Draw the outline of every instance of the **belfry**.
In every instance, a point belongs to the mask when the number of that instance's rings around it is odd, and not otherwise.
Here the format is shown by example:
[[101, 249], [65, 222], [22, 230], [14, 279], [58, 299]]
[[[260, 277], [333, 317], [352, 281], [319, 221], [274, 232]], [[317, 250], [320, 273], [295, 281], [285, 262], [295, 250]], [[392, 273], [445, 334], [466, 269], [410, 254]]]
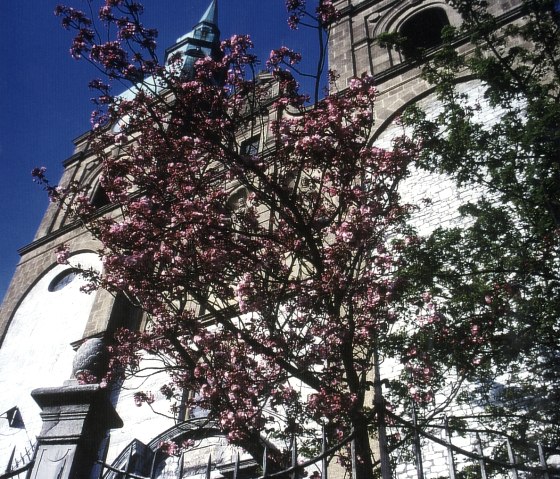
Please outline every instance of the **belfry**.
[[176, 55], [180, 56], [182, 63], [182, 74], [190, 78], [194, 73], [194, 65], [199, 59], [208, 57], [217, 60], [221, 58], [220, 41], [220, 31], [218, 27], [218, 0], [212, 0], [206, 11], [199, 21], [190, 32], [178, 38], [175, 44], [166, 50], [166, 56], [167, 62]]

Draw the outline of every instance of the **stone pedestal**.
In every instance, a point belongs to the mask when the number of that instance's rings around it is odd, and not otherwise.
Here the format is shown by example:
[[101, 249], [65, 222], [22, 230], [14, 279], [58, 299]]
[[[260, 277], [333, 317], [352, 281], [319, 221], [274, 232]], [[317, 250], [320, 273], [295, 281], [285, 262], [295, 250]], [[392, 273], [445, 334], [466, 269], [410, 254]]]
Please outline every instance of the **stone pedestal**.
[[33, 479], [86, 479], [90, 477], [96, 461], [101, 443], [109, 429], [122, 427], [122, 422], [108, 399], [108, 391], [97, 384], [80, 385], [75, 381], [68, 381], [65, 386], [54, 388], [41, 388], [33, 391], [32, 396], [42, 410], [43, 426], [38, 441], [34, 466], [29, 477]]

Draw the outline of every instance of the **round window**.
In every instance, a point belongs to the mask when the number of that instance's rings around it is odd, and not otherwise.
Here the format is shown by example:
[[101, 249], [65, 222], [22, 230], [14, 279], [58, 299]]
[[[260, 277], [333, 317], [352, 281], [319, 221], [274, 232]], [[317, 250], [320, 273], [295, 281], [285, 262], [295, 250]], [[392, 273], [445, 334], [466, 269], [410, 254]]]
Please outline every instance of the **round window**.
[[53, 279], [49, 285], [48, 290], [51, 292], [53, 292], [61, 290], [67, 286], [78, 276], [78, 272], [72, 269], [68, 269], [60, 273]]

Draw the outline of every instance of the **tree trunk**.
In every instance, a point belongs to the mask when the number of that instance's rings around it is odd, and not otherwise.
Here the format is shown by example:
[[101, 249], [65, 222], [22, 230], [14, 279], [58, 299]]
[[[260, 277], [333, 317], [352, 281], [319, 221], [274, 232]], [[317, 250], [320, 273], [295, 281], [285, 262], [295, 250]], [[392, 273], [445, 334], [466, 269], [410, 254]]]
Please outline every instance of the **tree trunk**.
[[379, 364], [379, 355], [377, 349], [374, 352], [374, 405], [378, 418], [378, 443], [380, 458], [381, 479], [392, 479], [392, 474], [386, 432], [385, 407], [385, 401], [383, 396]]
[[353, 420], [354, 435], [352, 457], [352, 465], [353, 469], [351, 479], [374, 479], [375, 475], [374, 474], [372, 457], [369, 433], [368, 432], [368, 423], [365, 417], [360, 415]]

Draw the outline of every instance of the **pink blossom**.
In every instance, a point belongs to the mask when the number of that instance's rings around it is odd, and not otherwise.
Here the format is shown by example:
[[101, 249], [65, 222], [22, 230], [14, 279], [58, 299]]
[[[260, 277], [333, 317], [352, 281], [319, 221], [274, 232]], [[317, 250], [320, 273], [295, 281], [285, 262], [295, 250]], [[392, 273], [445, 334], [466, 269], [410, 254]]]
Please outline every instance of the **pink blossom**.
[[164, 440], [166, 441], [161, 441], [158, 445], [158, 449], [160, 452], [169, 456], [172, 456], [177, 454], [179, 450], [179, 447], [174, 441], [170, 440]]
[[[198, 392], [185, 406], [204, 408], [231, 441], [242, 442], [272, 427], [286, 437], [327, 417], [336, 437], [346, 436], [353, 426], [369, 420], [366, 401], [373, 351], [385, 343], [409, 356], [411, 382], [422, 399], [426, 401], [438, 372], [421, 347], [398, 336], [398, 319], [405, 319], [412, 330], [428, 335], [446, 319], [422, 304], [419, 321], [411, 321], [421, 292], [410, 293], [399, 276], [407, 251], [420, 241], [405, 226], [410, 209], [395, 192], [417, 152], [414, 145], [402, 142], [387, 151], [371, 146], [376, 93], [372, 76], [353, 79], [344, 95], [330, 94], [311, 108], [304, 107], [309, 98], [298, 90], [297, 71], [302, 56], [284, 46], [271, 52], [268, 66], [273, 75], [261, 75], [256, 82], [252, 80], [257, 64], [249, 37], [236, 34], [222, 43], [223, 56], [197, 60], [195, 78], [180, 77], [178, 68], [166, 68], [144, 51], [153, 47], [155, 34], [135, 19], [134, 2], [107, 0], [99, 12], [108, 34], [100, 43], [81, 16], [65, 10], [70, 27], [77, 28], [73, 54], [87, 56], [111, 79], [134, 82], [148, 71], [174, 101], [157, 101], [143, 88], [130, 101], [114, 96], [104, 82], [91, 82], [98, 95], [90, 152], [100, 159], [101, 183], [115, 210], [103, 217], [91, 212], [87, 194], [72, 186], [60, 196], [61, 205], [99, 239], [104, 269], [95, 283], [115, 294], [125, 295], [144, 310], [149, 326], [143, 332], [118, 330], [111, 352], [111, 374], [114, 380], [137, 371], [144, 354], [167, 358], [169, 380], [161, 395], [173, 399], [186, 389]], [[290, 0], [286, 3], [294, 26], [301, 26], [303, 17], [323, 29], [337, 17], [332, 1], [320, 0], [317, 11], [306, 11], [304, 1]], [[258, 143], [268, 151], [241, 152], [238, 137], [253, 113], [276, 117]], [[227, 204], [233, 190], [244, 187], [248, 199], [241, 209]], [[154, 403], [153, 394], [139, 391], [135, 396], [136, 404]], [[178, 445], [167, 443], [161, 449], [175, 454]], [[106, 126], [120, 124], [122, 130], [115, 134]], [[274, 419], [267, 418], [267, 407], [277, 410]], [[38, 169], [35, 177], [44, 182], [44, 171]], [[297, 421], [282, 415], [285, 411], [296, 416]]]
[[68, 259], [70, 254], [69, 247], [67, 244], [62, 244], [57, 247], [55, 251], [56, 255], [56, 259], [58, 264], [68, 264]]

